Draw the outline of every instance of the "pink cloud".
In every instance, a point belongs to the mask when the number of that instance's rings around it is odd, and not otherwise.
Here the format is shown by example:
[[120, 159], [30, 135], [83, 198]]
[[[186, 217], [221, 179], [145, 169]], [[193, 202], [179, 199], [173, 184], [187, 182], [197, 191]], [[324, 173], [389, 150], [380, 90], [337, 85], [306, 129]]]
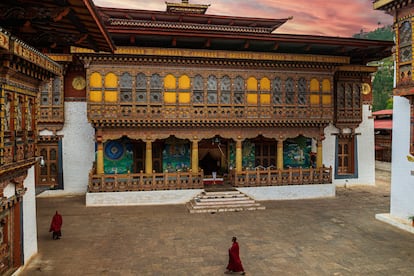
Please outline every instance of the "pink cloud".
[[[288, 21], [275, 32], [280, 33], [301, 34], [335, 36], [349, 37], [357, 33], [362, 29], [364, 31], [371, 31], [377, 29], [379, 21], [381, 26], [392, 24], [392, 17], [386, 14], [382, 11], [376, 11], [372, 9], [372, 0], [349, 0], [345, 1], [307, 0], [280, 0], [276, 1], [272, 0], [258, 0], [254, 1], [244, 0], [190, 0], [190, 3], [199, 4], [211, 4], [207, 12], [209, 14], [249, 17], [280, 18], [285, 18], [293, 16], [293, 19]], [[99, 6], [138, 9], [144, 9], [164, 11], [166, 7], [165, 0], [94, 0], [95, 5]], [[169, 2], [182, 2], [179, 0], [170, 0]]]

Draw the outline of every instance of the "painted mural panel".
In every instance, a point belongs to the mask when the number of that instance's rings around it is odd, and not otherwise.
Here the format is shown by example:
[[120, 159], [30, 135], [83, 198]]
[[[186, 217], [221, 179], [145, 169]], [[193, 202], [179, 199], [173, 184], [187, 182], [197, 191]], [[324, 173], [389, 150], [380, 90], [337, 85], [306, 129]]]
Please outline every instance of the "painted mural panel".
[[104, 172], [107, 174], [125, 174], [131, 172], [133, 167], [133, 149], [131, 144], [128, 139], [124, 139], [109, 141], [104, 144]]
[[[243, 169], [249, 170], [254, 169], [255, 159], [255, 144], [247, 140], [242, 143], [242, 165]], [[236, 156], [235, 158], [236, 152], [236, 145], [234, 142], [230, 142], [232, 143], [229, 143], [229, 169], [234, 169], [236, 165]]]
[[287, 168], [291, 167], [295, 168], [299, 167], [306, 168], [310, 167], [311, 162], [310, 157], [311, 150], [312, 146], [312, 138], [307, 138], [303, 136], [300, 136], [295, 138], [285, 140], [283, 146], [283, 157], [284, 167]]
[[171, 143], [166, 143], [163, 152], [162, 156], [163, 160], [163, 171], [173, 172], [180, 171], [188, 171], [190, 167], [190, 143], [177, 143], [173, 142]]

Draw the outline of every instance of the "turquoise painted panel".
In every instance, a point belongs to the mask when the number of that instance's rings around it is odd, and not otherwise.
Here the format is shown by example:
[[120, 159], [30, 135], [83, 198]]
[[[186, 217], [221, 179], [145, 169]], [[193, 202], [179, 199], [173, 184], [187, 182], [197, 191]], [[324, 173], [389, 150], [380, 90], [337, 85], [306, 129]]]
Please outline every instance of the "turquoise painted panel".
[[104, 170], [105, 174], [126, 174], [131, 172], [133, 167], [133, 153], [132, 146], [129, 139], [120, 139], [118, 140], [114, 140], [104, 143]]
[[165, 148], [164, 148], [162, 156], [163, 160], [163, 171], [173, 172], [180, 171], [188, 171], [190, 167], [190, 143], [173, 143], [171, 144], [165, 144]]
[[287, 168], [291, 167], [294, 168], [303, 167], [301, 168], [306, 168], [310, 167], [311, 163], [311, 157], [310, 159], [311, 151], [311, 138], [307, 138], [303, 136], [300, 136], [293, 139], [288, 139], [284, 141], [283, 146], [283, 157], [284, 167]]

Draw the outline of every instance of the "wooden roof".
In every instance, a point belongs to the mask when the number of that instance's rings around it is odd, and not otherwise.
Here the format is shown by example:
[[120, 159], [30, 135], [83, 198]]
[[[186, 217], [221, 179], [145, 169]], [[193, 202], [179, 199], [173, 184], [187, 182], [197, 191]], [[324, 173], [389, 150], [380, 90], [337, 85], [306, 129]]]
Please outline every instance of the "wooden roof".
[[92, 0], [44, 0], [40, 1], [30, 0], [2, 0], [0, 3], [0, 26], [28, 44], [36, 48], [45, 52], [66, 52], [70, 46], [75, 46], [87, 48], [97, 51], [104, 51], [113, 52], [115, 47], [98, 14]]
[[194, 14], [181, 14], [158, 11], [120, 9], [97, 7], [98, 12], [102, 17], [108, 31], [117, 46], [126, 46], [172, 48], [222, 50], [246, 51], [301, 54], [347, 56], [351, 57], [351, 64], [364, 64], [373, 60], [378, 60], [391, 55], [391, 50], [394, 44], [392, 41], [380, 41], [349, 38], [302, 35], [278, 34], [273, 31], [290, 19], [272, 19]]

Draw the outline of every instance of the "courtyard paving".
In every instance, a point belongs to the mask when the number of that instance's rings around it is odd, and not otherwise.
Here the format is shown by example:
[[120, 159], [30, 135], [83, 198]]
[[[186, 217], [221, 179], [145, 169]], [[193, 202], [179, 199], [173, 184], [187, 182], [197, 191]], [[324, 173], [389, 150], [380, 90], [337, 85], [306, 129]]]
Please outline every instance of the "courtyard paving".
[[[227, 251], [231, 244], [231, 236], [237, 236], [240, 244], [240, 255], [247, 275], [414, 275], [414, 235], [391, 226], [375, 219], [375, 214], [389, 212], [389, 171], [377, 171], [376, 186], [337, 187], [337, 197], [311, 200], [272, 201], [260, 202], [266, 206], [266, 210], [222, 213], [190, 214], [183, 205], [128, 207], [85, 207], [85, 196], [46, 198], [37, 198], [38, 240], [39, 252], [19, 275], [223, 275], [228, 259]], [[63, 236], [61, 240], [53, 240], [48, 230], [51, 218], [57, 209], [63, 216]]]

